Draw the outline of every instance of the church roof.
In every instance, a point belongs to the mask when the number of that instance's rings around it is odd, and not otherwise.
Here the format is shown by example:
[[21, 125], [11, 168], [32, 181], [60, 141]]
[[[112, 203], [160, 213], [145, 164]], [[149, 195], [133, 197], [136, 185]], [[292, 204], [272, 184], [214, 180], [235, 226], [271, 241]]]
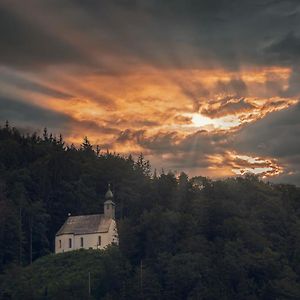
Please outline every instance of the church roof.
[[111, 224], [111, 219], [107, 218], [105, 218], [103, 214], [96, 214], [94, 215], [71, 216], [70, 216], [62, 226], [59, 230], [56, 235], [69, 234], [82, 234], [99, 233], [103, 233], [108, 232], [110, 224]]

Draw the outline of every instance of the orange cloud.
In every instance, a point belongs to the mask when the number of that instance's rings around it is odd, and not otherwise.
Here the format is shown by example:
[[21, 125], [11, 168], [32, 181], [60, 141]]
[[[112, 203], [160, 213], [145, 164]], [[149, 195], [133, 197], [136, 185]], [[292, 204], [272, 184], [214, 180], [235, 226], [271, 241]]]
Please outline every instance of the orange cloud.
[[[67, 115], [78, 123], [72, 122], [73, 127], [65, 138], [70, 143], [79, 144], [86, 134], [92, 142], [110, 150], [125, 154], [143, 152], [155, 161], [161, 160], [159, 164], [168, 167], [184, 169], [184, 165], [175, 161], [185, 161], [188, 155], [191, 173], [200, 172], [207, 175], [216, 176], [242, 174], [249, 171], [267, 176], [277, 175], [282, 172], [282, 167], [272, 158], [249, 159], [234, 153], [232, 149], [217, 149], [221, 144], [214, 141], [216, 134], [229, 134], [250, 123], [258, 120], [273, 112], [285, 109], [299, 101], [296, 97], [285, 97], [281, 91], [287, 90], [291, 73], [290, 68], [277, 68], [242, 69], [238, 71], [226, 71], [221, 69], [203, 70], [168, 69], [161, 70], [141, 64], [134, 72], [130, 70], [119, 75], [83, 72], [79, 69], [66, 67], [65, 70], [50, 68], [40, 76], [36, 74], [28, 74], [24, 71], [14, 75], [50, 90], [55, 90], [68, 97], [45, 94], [40, 90], [25, 90], [20, 86], [7, 83], [0, 85], [8, 95], [21, 98], [42, 108]], [[196, 139], [197, 133], [202, 130], [212, 140], [208, 141], [210, 153], [205, 153], [200, 159], [195, 151], [192, 155], [182, 145], [188, 140], [194, 138], [194, 144], [198, 143]], [[270, 80], [276, 81], [278, 89], [276, 97], [270, 89]], [[198, 162], [196, 171], [192, 166], [194, 161]], [[81, 122], [85, 122], [84, 131], [80, 126]], [[202, 134], [199, 139], [208, 139]]]
[[283, 167], [278, 163], [276, 159], [260, 157], [254, 157], [247, 155], [243, 155], [239, 154], [234, 151], [227, 151], [221, 154], [208, 155], [207, 158], [210, 163], [210, 169], [215, 171], [216, 173], [220, 170], [224, 170], [222, 172], [223, 175], [225, 169], [226, 171], [227, 169], [226, 176], [231, 176], [234, 174], [239, 175], [243, 175], [247, 173], [252, 173], [257, 174], [263, 178], [271, 177], [279, 175], [283, 172]]

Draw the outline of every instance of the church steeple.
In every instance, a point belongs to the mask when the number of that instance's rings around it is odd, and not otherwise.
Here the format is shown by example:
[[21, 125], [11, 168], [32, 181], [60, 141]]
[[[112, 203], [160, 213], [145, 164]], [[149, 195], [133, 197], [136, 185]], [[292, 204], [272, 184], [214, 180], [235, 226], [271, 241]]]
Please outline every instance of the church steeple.
[[113, 194], [110, 187], [110, 184], [108, 184], [108, 189], [105, 195], [105, 199], [108, 200], [112, 200], [113, 198]]
[[110, 187], [110, 184], [108, 184], [108, 189], [105, 195], [104, 210], [104, 215], [106, 218], [110, 218], [115, 219], [115, 203], [113, 201], [113, 197], [114, 197]]

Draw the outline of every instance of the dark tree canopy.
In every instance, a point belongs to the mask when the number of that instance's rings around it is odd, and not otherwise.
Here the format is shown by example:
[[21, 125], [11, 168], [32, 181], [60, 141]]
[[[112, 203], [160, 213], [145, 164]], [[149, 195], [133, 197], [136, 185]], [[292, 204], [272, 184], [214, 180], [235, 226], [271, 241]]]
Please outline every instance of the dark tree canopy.
[[[61, 136], [57, 138], [45, 130], [41, 138], [36, 134], [24, 135], [7, 123], [0, 131], [0, 299], [88, 299], [87, 275], [90, 271], [92, 282], [91, 299], [252, 299], [300, 299], [300, 190], [297, 186], [265, 183], [255, 176], [251, 175], [214, 181], [202, 176], [190, 178], [184, 173], [177, 176], [171, 172], [162, 174], [152, 173], [150, 164], [141, 153], [135, 162], [131, 156], [126, 157], [102, 151], [85, 139], [79, 148], [66, 145]], [[53, 256], [55, 234], [69, 213], [76, 215], [102, 212], [104, 197], [108, 181], [112, 184], [115, 196], [120, 246], [111, 248], [106, 251], [79, 251]]]

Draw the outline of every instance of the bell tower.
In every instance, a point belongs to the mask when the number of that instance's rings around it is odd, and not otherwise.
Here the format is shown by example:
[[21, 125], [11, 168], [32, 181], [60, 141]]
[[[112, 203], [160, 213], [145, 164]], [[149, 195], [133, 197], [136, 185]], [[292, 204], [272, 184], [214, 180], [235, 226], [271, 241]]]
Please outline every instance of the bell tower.
[[113, 201], [113, 194], [110, 187], [110, 184], [108, 184], [108, 189], [105, 195], [104, 210], [104, 214], [105, 218], [110, 218], [115, 219], [115, 203]]

